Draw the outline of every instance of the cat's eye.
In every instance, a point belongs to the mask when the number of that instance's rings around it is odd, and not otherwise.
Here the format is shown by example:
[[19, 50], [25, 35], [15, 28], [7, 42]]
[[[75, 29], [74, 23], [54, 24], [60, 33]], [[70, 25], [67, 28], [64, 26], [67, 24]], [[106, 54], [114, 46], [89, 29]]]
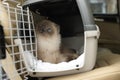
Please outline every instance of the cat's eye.
[[47, 32], [51, 32], [52, 31], [50, 27], [49, 29], [48, 27]]

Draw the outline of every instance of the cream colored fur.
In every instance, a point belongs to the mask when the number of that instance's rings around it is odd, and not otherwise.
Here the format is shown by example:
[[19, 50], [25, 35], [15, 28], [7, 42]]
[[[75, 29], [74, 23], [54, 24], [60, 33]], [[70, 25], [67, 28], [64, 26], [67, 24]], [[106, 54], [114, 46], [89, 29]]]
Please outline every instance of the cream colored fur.
[[[75, 50], [68, 49], [62, 46], [61, 40], [61, 36], [59, 32], [60, 31], [59, 26], [55, 23], [51, 21], [47, 20], [43, 20], [43, 21], [39, 23], [36, 27], [37, 43], [37, 49], [38, 49], [37, 51], [38, 59], [42, 60], [44, 62], [56, 63], [54, 64], [62, 62], [67, 62], [71, 60], [76, 59], [76, 57], [78, 57], [77, 53], [76, 55], [74, 51]], [[51, 32], [46, 31], [49, 29], [51, 29]]]
[[60, 53], [59, 48], [60, 50], [61, 39], [60, 34], [54, 34], [54, 36], [48, 37], [38, 36], [37, 39], [38, 41], [37, 42], [38, 44], [37, 45], [39, 54], [38, 55], [44, 62], [48, 62], [48, 61], [52, 63], [56, 63], [61, 62], [66, 60], [66, 58], [62, 55]]
[[59, 49], [60, 45], [59, 47], [61, 41], [60, 36], [61, 35], [55, 35], [53, 36], [52, 36], [48, 38], [49, 37], [38, 36], [38, 40], [37, 43], [38, 41], [38, 46], [39, 46], [41, 51], [46, 51], [44, 50], [51, 52], [52, 52]]

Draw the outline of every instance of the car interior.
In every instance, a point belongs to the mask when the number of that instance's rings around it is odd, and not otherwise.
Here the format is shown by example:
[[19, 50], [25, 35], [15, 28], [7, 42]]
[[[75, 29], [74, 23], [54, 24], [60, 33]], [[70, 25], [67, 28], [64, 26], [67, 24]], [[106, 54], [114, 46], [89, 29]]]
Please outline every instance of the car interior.
[[[95, 24], [99, 27], [100, 32], [100, 36], [98, 40], [97, 53], [95, 64], [93, 69], [89, 71], [82, 72], [68, 75], [57, 76], [47, 77], [33, 77], [29, 75], [29, 73], [26, 68], [24, 70], [24, 61], [21, 63], [14, 66], [12, 64], [15, 63], [16, 62], [13, 62], [9, 65], [11, 66], [9, 69], [9, 66], [4, 66], [6, 65], [5, 63], [9, 62], [11, 63], [12, 59], [17, 60], [17, 59], [10, 55], [9, 56], [10, 49], [15, 50], [12, 48], [7, 49], [8, 51], [9, 52], [5, 52], [6, 48], [4, 50], [5, 44], [3, 44], [4, 40], [4, 34], [2, 29], [2, 25], [7, 25], [3, 23], [2, 22], [2, 16], [7, 16], [5, 15], [1, 15], [3, 10], [1, 6], [0, 11], [0, 32], [0, 80], [120, 80], [120, 0], [87, 0], [90, 4], [90, 9], [91, 9]], [[72, 11], [75, 15], [76, 14], [80, 12], [75, 12], [75, 10], [68, 12], [65, 10], [68, 8], [63, 9], [63, 11], [67, 13], [63, 16], [59, 15], [64, 13], [60, 12], [59, 13], [60, 10], [55, 9], [49, 13], [49, 9], [47, 13], [44, 13], [43, 5], [46, 5], [41, 3], [42, 4], [42, 8], [41, 6], [40, 9], [43, 13], [39, 13], [41, 14], [44, 14], [44, 16], [48, 16], [51, 20], [61, 25], [62, 25], [61, 30], [61, 34], [63, 38], [66, 37], [73, 36], [79, 33], [80, 33], [80, 35], [84, 36], [83, 31], [85, 29], [79, 27], [75, 28], [71, 26], [74, 26], [79, 25], [83, 26], [83, 24], [76, 21], [83, 21], [79, 18], [82, 16], [75, 16], [75, 19], [72, 15]], [[38, 17], [39, 12], [39, 9], [37, 13], [38, 13], [36, 16], [35, 12], [34, 14], [36, 7], [40, 7], [38, 6], [37, 5], [30, 9], [35, 17], [33, 17], [35, 22], [36, 23], [40, 17], [39, 15]], [[23, 5], [26, 0], [16, 0], [17, 2], [16, 4], [10, 3], [15, 1], [13, 0], [8, 0], [9, 5], [13, 7], [15, 7], [18, 2], [19, 3], [21, 3]], [[2, 1], [4, 1], [5, 0], [0, 0], [0, 7], [2, 3]], [[57, 4], [53, 6], [59, 7], [59, 4], [55, 3]], [[27, 28], [25, 34], [29, 33]], [[20, 66], [21, 70], [16, 70], [20, 68], [17, 66]], [[73, 23], [76, 25], [69, 24], [67, 23]], [[83, 45], [84, 45], [84, 43], [80, 43], [80, 45]], [[6, 45], [7, 47], [11, 47], [12, 46]], [[54, 10], [58, 12], [56, 14], [54, 11]], [[84, 38], [80, 39], [84, 41]], [[5, 55], [3, 55], [6, 54], [7, 59], [6, 57], [5, 59]], [[43, 19], [47, 17], [42, 17]], [[79, 44], [77, 42], [74, 44]], [[36, 74], [34, 71], [33, 74]], [[70, 5], [72, 4], [68, 4], [68, 6]], [[16, 6], [19, 7], [19, 5]], [[69, 15], [66, 14], [70, 13], [69, 14]], [[69, 19], [72, 18], [72, 20]], [[24, 32], [25, 31], [21, 32], [24, 33]], [[50, 71], [49, 74], [51, 74]], [[13, 44], [15, 43], [10, 43]], [[4, 54], [2, 54], [1, 53], [4, 53]], [[48, 0], [44, 0], [46, 1]], [[64, 4], [63, 7], [64, 8]], [[23, 67], [23, 71], [22, 69]], [[15, 74], [16, 72], [16, 76]]]

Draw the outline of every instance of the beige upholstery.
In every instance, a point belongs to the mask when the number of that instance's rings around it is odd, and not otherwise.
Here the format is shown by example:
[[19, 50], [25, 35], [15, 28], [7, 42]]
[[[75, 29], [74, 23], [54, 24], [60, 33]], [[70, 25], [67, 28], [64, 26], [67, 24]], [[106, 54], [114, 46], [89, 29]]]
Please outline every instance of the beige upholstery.
[[116, 54], [114, 54], [110, 51], [105, 49], [106, 50], [102, 50], [98, 53], [97, 62], [95, 67], [96, 68], [92, 70], [87, 72], [76, 74], [64, 76], [51, 78], [47, 79], [48, 80], [120, 80], [120, 55]]

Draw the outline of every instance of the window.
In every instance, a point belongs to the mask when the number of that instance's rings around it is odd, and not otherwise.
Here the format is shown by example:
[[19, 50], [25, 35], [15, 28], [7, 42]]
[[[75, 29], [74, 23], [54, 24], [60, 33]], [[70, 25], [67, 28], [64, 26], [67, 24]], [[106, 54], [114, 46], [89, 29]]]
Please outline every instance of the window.
[[91, 5], [93, 13], [96, 14], [117, 14], [118, 13], [118, 9], [117, 0], [90, 0], [90, 2], [92, 6]]

